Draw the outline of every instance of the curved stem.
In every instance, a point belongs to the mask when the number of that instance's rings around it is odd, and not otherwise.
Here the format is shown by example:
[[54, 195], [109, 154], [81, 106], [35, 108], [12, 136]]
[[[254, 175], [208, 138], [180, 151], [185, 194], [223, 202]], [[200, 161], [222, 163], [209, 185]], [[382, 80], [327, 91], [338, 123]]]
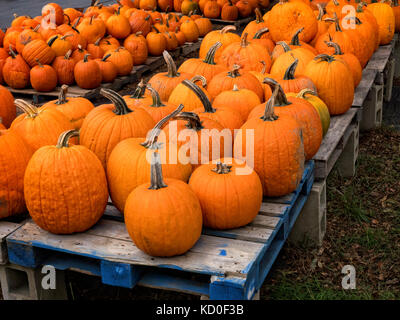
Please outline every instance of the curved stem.
[[200, 75], [197, 75], [190, 79], [190, 80], [192, 83], [196, 83], [197, 81], [201, 81], [203, 88], [207, 86], [207, 81], [205, 77]]
[[277, 117], [274, 113], [274, 110], [275, 102], [279, 89], [278, 87], [275, 87], [271, 96], [269, 100], [267, 101], [264, 113], [264, 115], [260, 118], [264, 121], [274, 121], [278, 119], [278, 115]]
[[199, 116], [195, 113], [191, 112], [180, 112], [180, 113], [172, 118], [172, 119], [177, 120], [184, 120], [188, 121], [187, 125], [185, 126], [189, 129], [192, 129], [196, 131], [199, 131], [204, 128], [203, 127], [200, 120]]
[[141, 143], [141, 145], [147, 148], [158, 148], [156, 145], [157, 140], [160, 133], [163, 128], [169, 121], [180, 113], [184, 107], [181, 103], [174, 111], [160, 120], [151, 131], [150, 135], [148, 137], [145, 142]]
[[329, 62], [335, 61], [335, 59], [332, 55], [324, 54], [320, 54], [316, 56], [315, 55], [314, 60], [319, 60]]
[[279, 83], [275, 80], [271, 78], [266, 77], [263, 81], [263, 83], [268, 84], [273, 92], [277, 89], [277, 93], [275, 99], [275, 106], [283, 107], [291, 104], [292, 103], [288, 101], [286, 96], [282, 88]]
[[56, 103], [57, 105], [61, 105], [66, 103], [69, 101], [66, 98], [66, 97], [68, 90], [68, 85], [64, 84], [61, 87], [61, 89], [58, 97], [58, 101]]
[[13, 50], [11, 43], [9, 46], [9, 50], [10, 56], [14, 59], [15, 59], [17, 55]]
[[14, 102], [15, 106], [27, 114], [27, 117], [32, 118], [36, 117], [39, 113], [37, 107], [31, 104], [30, 104], [24, 100], [20, 99], [16, 99]]
[[227, 174], [232, 171], [231, 170], [232, 166], [230, 164], [230, 166], [226, 164], [219, 162], [215, 165], [217, 166], [211, 170], [219, 174]]
[[260, 39], [262, 35], [270, 31], [269, 30], [268, 28], [263, 28], [259, 30], [258, 30], [255, 34], [253, 38], [254, 39]]
[[88, 62], [88, 58], [90, 55], [91, 54], [87, 53], [84, 55], [84, 59], [83, 60], [85, 63]]
[[317, 93], [314, 91], [308, 88], [306, 88], [302, 90], [296, 95], [296, 97], [301, 98], [303, 98], [304, 99], [306, 94], [310, 94], [316, 96], [317, 96]]
[[60, 36], [56, 35], [52, 37], [48, 40], [47, 44], [50, 48], [58, 38]]
[[242, 36], [241, 42], [240, 46], [243, 48], [246, 48], [249, 44], [249, 42], [247, 40], [248, 33], [244, 33]]
[[284, 50], [284, 52], [287, 52], [291, 50], [290, 46], [284, 41], [279, 41], [275, 44], [278, 45], [282, 46], [282, 47]]
[[204, 107], [204, 112], [209, 113], [213, 113], [216, 111], [212, 106], [210, 101], [201, 88], [194, 83], [190, 81], [186, 80], [183, 80], [182, 83], [184, 85], [194, 92], [199, 99], [200, 99]]
[[69, 139], [76, 136], [79, 136], [80, 133], [79, 130], [77, 130], [73, 129], [73, 130], [66, 131], [62, 133], [59, 137], [56, 147], [59, 148], [69, 147]]
[[265, 74], [267, 65], [265, 61], [263, 60], [260, 61], [260, 62], [263, 66], [262, 71], [261, 69], [261, 74], [265, 75], [263, 74]]
[[299, 60], [296, 58], [293, 63], [289, 65], [289, 66], [286, 70], [284, 75], [283, 80], [294, 80], [295, 78], [294, 74], [297, 67], [298, 63]]
[[167, 77], [178, 77], [179, 75], [179, 73], [177, 71], [176, 65], [173, 59], [169, 53], [167, 52], [169, 51], [164, 50], [163, 55], [165, 61], [167, 65], [168, 70], [167, 75]]
[[262, 14], [259, 8], [255, 8], [254, 12], [255, 11], [256, 18], [255, 20], [256, 24], [258, 24], [264, 22]]
[[113, 105], [114, 103], [115, 109], [112, 111], [117, 115], [125, 115], [129, 113], [134, 112], [133, 111], [129, 109], [125, 101], [119, 94], [114, 91], [110, 89], [101, 88], [100, 90], [100, 94], [105, 97], [112, 101]]
[[318, 3], [317, 5], [318, 11], [319, 12], [317, 18], [318, 21], [322, 21], [322, 18], [324, 14], [324, 10], [321, 5], [321, 4]]
[[154, 107], [161, 107], [166, 105], [162, 103], [160, 96], [156, 90], [149, 84], [147, 84], [146, 87], [151, 93], [152, 97], [152, 105], [149, 106]]
[[231, 71], [228, 72], [228, 76], [234, 78], [238, 77], [239, 75], [240, 77], [239, 68], [240, 70], [240, 66], [236, 64], [234, 64]]
[[326, 43], [328, 47], [333, 47], [334, 49], [334, 55], [343, 55], [343, 53], [342, 52], [339, 44], [331, 41], [325, 41], [325, 43]]
[[299, 35], [304, 29], [304, 27], [302, 27], [296, 31], [291, 40], [290, 45], [293, 45], [300, 46]]
[[229, 31], [235, 31], [237, 28], [233, 25], [229, 25], [225, 27], [220, 30], [220, 32], [221, 34], [225, 33]]
[[202, 61], [204, 62], [211, 65], [216, 65], [214, 58], [215, 58], [215, 54], [218, 48], [220, 48], [222, 45], [222, 43], [218, 41], [212, 46], [210, 48], [207, 53], [205, 59]]
[[130, 98], [135, 99], [142, 99], [144, 95], [146, 88], [146, 84], [145, 84], [143, 79], [141, 79], [141, 80], [138, 84], [134, 92], [130, 97]]
[[110, 53], [106, 55], [100, 60], [104, 62], [112, 55]]
[[152, 190], [156, 190], [167, 187], [163, 179], [161, 162], [160, 159], [158, 152], [154, 152], [152, 153], [151, 164], [151, 178], [150, 176], [151, 181], [149, 189]]
[[72, 52], [71, 48], [70, 50], [68, 50], [64, 57], [64, 59], [69, 60], [71, 56]]

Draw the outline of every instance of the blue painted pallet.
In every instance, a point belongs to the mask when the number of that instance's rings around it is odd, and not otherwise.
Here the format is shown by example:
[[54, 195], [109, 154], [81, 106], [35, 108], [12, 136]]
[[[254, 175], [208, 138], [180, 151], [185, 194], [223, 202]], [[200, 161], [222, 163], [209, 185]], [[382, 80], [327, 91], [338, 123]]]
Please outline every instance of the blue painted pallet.
[[[260, 212], [253, 222], [247, 226], [231, 230], [219, 231], [205, 229], [201, 237], [194, 247], [184, 255], [170, 258], [162, 258], [150, 257], [138, 249], [131, 240], [123, 222], [110, 219], [103, 219], [87, 232], [71, 235], [56, 235], [45, 232], [30, 220], [6, 238], [9, 259], [11, 263], [32, 268], [47, 264], [52, 265], [61, 270], [70, 269], [99, 276], [105, 284], [130, 288], [139, 285], [208, 296], [212, 299], [227, 299], [231, 300], [252, 298], [264, 281], [282, 247], [308, 196], [314, 180], [314, 161], [306, 163], [303, 177], [297, 190], [288, 196], [274, 199], [264, 199]], [[107, 216], [118, 216], [115, 213]]]

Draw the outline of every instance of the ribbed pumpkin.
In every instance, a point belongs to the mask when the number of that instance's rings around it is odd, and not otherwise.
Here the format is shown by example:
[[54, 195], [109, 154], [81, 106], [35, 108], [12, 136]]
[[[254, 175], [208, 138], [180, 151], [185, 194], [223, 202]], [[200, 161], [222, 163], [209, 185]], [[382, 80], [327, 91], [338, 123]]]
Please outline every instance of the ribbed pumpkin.
[[85, 54], [84, 59], [77, 62], [74, 68], [74, 74], [75, 80], [77, 84], [80, 88], [87, 89], [93, 89], [99, 87], [102, 81], [102, 75], [99, 67], [97, 63], [93, 60], [88, 60], [89, 54]]
[[154, 127], [155, 122], [147, 112], [141, 109], [130, 110], [127, 105], [124, 99], [115, 92], [109, 89], [101, 88], [100, 93], [107, 98], [112, 101], [112, 104], [105, 104], [95, 108], [87, 115], [82, 124], [81, 131], [80, 143], [94, 152], [98, 157], [105, 168], [109, 156], [113, 148], [122, 140], [133, 137], [145, 137], [150, 129]]
[[58, 84], [60, 85], [67, 84], [65, 85], [70, 85], [74, 83], [75, 82], [74, 73], [74, 69], [76, 62], [71, 58], [72, 50], [69, 50], [65, 55], [64, 57], [60, 56], [55, 58], [55, 59], [52, 64], [52, 66], [54, 69], [57, 75]]
[[288, 67], [292, 64], [295, 59], [298, 59], [299, 61], [295, 71], [295, 76], [305, 75], [304, 74], [305, 69], [308, 64], [315, 56], [312, 52], [307, 49], [301, 48], [297, 48], [292, 50], [285, 42], [279, 42], [279, 44], [283, 46], [285, 50], [285, 53], [281, 54], [275, 61], [269, 73], [274, 77], [279, 78], [283, 78]]
[[269, 54], [266, 48], [258, 44], [249, 42], [247, 40], [247, 34], [244, 34], [240, 42], [233, 43], [226, 47], [217, 61], [220, 64], [227, 68], [231, 68], [235, 64], [240, 66], [243, 71], [261, 71], [264, 66], [260, 61], [264, 61], [266, 65], [266, 71], [269, 72], [272, 62]]
[[244, 122], [241, 117], [240, 113], [235, 110], [222, 106], [217, 108], [213, 108], [210, 101], [201, 89], [194, 83], [185, 79], [182, 84], [186, 86], [195, 93], [202, 103], [202, 107], [197, 109], [193, 110], [193, 112], [199, 115], [201, 121], [205, 119], [205, 118], [213, 120], [221, 124], [223, 128], [230, 129], [233, 137], [234, 129], [239, 129]]
[[116, 67], [118, 76], [123, 76], [128, 75], [131, 73], [133, 66], [133, 60], [132, 56], [128, 50], [123, 47], [121, 47], [115, 50], [106, 52], [105, 55], [111, 54], [109, 55], [111, 56], [107, 59], [112, 62], [115, 66]]
[[81, 97], [71, 97], [67, 98], [68, 89], [68, 85], [62, 85], [59, 95], [57, 100], [55, 100], [45, 103], [41, 108], [42, 111], [46, 108], [55, 108], [59, 111], [63, 113], [69, 120], [72, 125], [75, 129], [79, 130], [82, 124], [84, 119], [89, 112], [94, 109], [94, 105], [88, 99]]
[[334, 52], [333, 57], [339, 60], [341, 60], [345, 62], [349, 68], [352, 74], [354, 82], [354, 87], [356, 88], [360, 82], [362, 77], [362, 68], [359, 61], [356, 56], [350, 53], [342, 53], [341, 49], [339, 45], [333, 42], [328, 42], [327, 45], [330, 46], [334, 47], [335, 51]]
[[110, 196], [112, 201], [121, 212], [123, 212], [128, 195], [138, 186], [142, 184], [150, 181], [150, 170], [149, 153], [158, 147], [158, 152], [162, 154], [162, 158], [166, 161], [162, 163], [162, 167], [165, 177], [181, 180], [187, 182], [192, 171], [192, 167], [190, 163], [182, 163], [169, 158], [171, 153], [169, 153], [170, 147], [168, 143], [157, 144], [158, 137], [166, 123], [182, 109], [182, 105], [173, 112], [157, 123], [157, 124], [152, 130], [148, 138], [132, 138], [126, 139], [117, 144], [111, 153], [107, 165], [107, 179], [109, 183]]
[[127, 200], [124, 212], [125, 220], [125, 224], [129, 234], [137, 247], [149, 255], [166, 257], [183, 254], [191, 248], [197, 241], [200, 237], [202, 228], [202, 214], [199, 201], [194, 193], [191, 189], [185, 182], [174, 179], [169, 179], [163, 180], [162, 170], [158, 153], [154, 152], [152, 157], [151, 174], [151, 182], [143, 184], [136, 188], [129, 196]]
[[42, 65], [38, 60], [38, 65], [34, 66], [30, 71], [30, 81], [32, 88], [39, 92], [49, 92], [55, 89], [57, 85], [57, 74], [55, 70], [51, 66], [47, 65]]
[[124, 42], [124, 47], [131, 53], [133, 60], [133, 64], [136, 65], [140, 65], [145, 63], [148, 56], [148, 51], [146, 38], [140, 33], [142, 32], [137, 32], [136, 34], [132, 34], [125, 39]]
[[195, 20], [194, 20], [198, 28], [200, 37], [203, 37], [210, 32], [211, 32], [213, 27], [211, 21], [208, 19], [203, 17]]
[[146, 37], [147, 35], [151, 30], [151, 17], [149, 13], [141, 10], [136, 10], [129, 18], [129, 22], [131, 26], [131, 32], [134, 34], [141, 31], [143, 36]]
[[317, 88], [319, 97], [325, 102], [331, 115], [343, 114], [351, 107], [354, 97], [354, 81], [349, 68], [344, 62], [326, 54], [322, 54], [314, 58], [307, 66], [304, 74], [311, 79]]
[[[265, 77], [269, 77], [271, 76], [269, 73], [268, 74], [264, 68], [261, 72], [254, 71], [250, 71], [250, 73], [258, 79], [261, 85], [264, 92], [264, 101], [269, 101], [267, 100], [271, 97], [272, 93], [270, 86], [264, 83], [263, 81]], [[262, 63], [263, 63], [263, 61], [259, 61]]]
[[158, 73], [152, 76], [148, 83], [158, 92], [160, 96], [163, 101], [168, 101], [169, 97], [176, 86], [185, 79], [189, 79], [193, 77], [193, 74], [188, 73], [184, 72], [181, 73], [177, 72], [176, 66], [174, 61], [171, 56], [167, 51], [164, 51], [163, 54], [164, 59], [167, 65], [168, 71], [162, 73]]
[[231, 21], [236, 21], [239, 15], [238, 8], [234, 5], [232, 0], [227, 0], [227, 1], [223, 6], [221, 9], [221, 18], [222, 20]]
[[40, 110], [36, 107], [20, 99], [16, 99], [14, 102], [16, 106], [24, 112], [24, 113], [16, 118], [11, 124], [10, 129], [15, 132], [23, 138], [27, 144], [29, 146], [35, 151], [43, 146], [56, 144], [59, 136], [64, 131], [73, 129], [73, 126], [65, 115], [61, 112], [52, 108]]
[[[312, 104], [303, 99], [295, 97], [286, 97], [286, 96], [278, 82], [270, 78], [266, 78], [265, 82], [271, 86], [274, 90], [278, 89], [274, 104], [275, 108], [275, 112], [277, 116], [283, 115], [287, 115], [291, 116], [297, 120], [303, 132], [304, 150], [306, 160], [310, 160], [317, 152], [322, 141], [322, 124], [318, 113], [315, 109]], [[249, 115], [249, 119], [261, 116], [265, 106], [263, 104], [251, 110], [253, 111]]]
[[232, 90], [223, 91], [216, 96], [212, 104], [213, 108], [229, 108], [236, 111], [240, 113], [243, 123], [247, 120], [249, 114], [254, 107], [255, 107], [262, 103], [256, 93], [250, 90], [246, 89], [239, 89], [236, 84], [235, 84]]
[[256, 33], [251, 41], [253, 43], [258, 44], [262, 46], [267, 49], [268, 53], [271, 55], [274, 49], [275, 45], [275, 44], [270, 38], [263, 36], [266, 35], [269, 31], [269, 29], [267, 28], [263, 28], [256, 32]]
[[216, 75], [211, 81], [208, 85], [207, 90], [209, 93], [212, 100], [220, 93], [224, 91], [233, 89], [235, 83], [239, 89], [245, 88], [253, 91], [257, 94], [262, 102], [264, 98], [264, 91], [259, 80], [255, 76], [248, 72], [243, 71], [239, 72], [240, 66], [234, 65], [231, 71], [227, 72], [223, 72]]
[[385, 45], [390, 43], [393, 38], [395, 30], [395, 18], [392, 7], [388, 4], [383, 1], [382, 2], [369, 4], [367, 7], [369, 11], [373, 14], [377, 21], [379, 28], [379, 33], [380, 45]]
[[26, 29], [19, 33], [18, 37], [15, 44], [15, 49], [16, 47], [17, 52], [22, 53], [24, 47], [26, 43], [30, 42], [31, 40], [38, 39], [42, 39], [42, 37], [40, 33], [38, 32], [39, 26], [38, 26], [34, 29]]
[[361, 24], [366, 24], [370, 25], [370, 32], [367, 31], [363, 34], [367, 36], [370, 35], [371, 39], [375, 39], [375, 44], [374, 48], [375, 50], [379, 47], [380, 41], [380, 35], [379, 26], [375, 17], [370, 10], [366, 8], [364, 9], [365, 2], [362, 2], [357, 5], [356, 13], [356, 17], [363, 23]]
[[280, 0], [270, 11], [268, 16], [267, 23], [272, 39], [276, 42], [289, 39], [295, 31], [304, 26], [304, 30], [300, 36], [300, 40], [307, 42], [312, 40], [317, 32], [317, 21], [312, 9], [303, 2], [299, 1], [288, 2], [288, 0]]
[[0, 117], [2, 120], [2, 124], [7, 128], [9, 127], [16, 116], [16, 109], [14, 105], [14, 98], [11, 92], [7, 89], [1, 85], [0, 86]]
[[87, 45], [87, 51], [90, 55], [92, 59], [100, 59], [104, 57], [104, 51], [102, 47], [100, 45], [101, 38], [98, 38], [95, 43], [91, 43]]
[[95, 154], [83, 146], [78, 145], [68, 146], [69, 137], [78, 135], [78, 131], [72, 130], [62, 133], [56, 145], [42, 147], [33, 155], [26, 169], [24, 181], [24, 193], [28, 210], [33, 220], [43, 229], [56, 234], [68, 234], [85, 231], [94, 225], [102, 216], [107, 205], [108, 193], [105, 172]]
[[56, 56], [54, 51], [50, 47], [47, 43], [40, 39], [35, 39], [26, 44], [21, 54], [25, 61], [32, 67], [38, 64], [37, 61], [38, 60], [43, 64], [51, 64]]
[[155, 56], [160, 56], [167, 48], [167, 41], [165, 36], [154, 26], [151, 27], [155, 30], [153, 31], [148, 33], [146, 37], [146, 39], [148, 50], [150, 55]]
[[107, 19], [106, 24], [107, 33], [114, 37], [118, 39], [125, 39], [131, 32], [131, 27], [128, 19], [124, 15], [120, 14], [120, 6], [117, 11], [112, 16]]
[[112, 54], [107, 54], [101, 59], [95, 59], [94, 61], [98, 64], [102, 78], [102, 83], [111, 83], [116, 79], [117, 75], [117, 69], [113, 62], [107, 60], [111, 55]]
[[196, 58], [192, 58], [187, 60], [183, 62], [181, 66], [179, 67], [178, 72], [183, 72], [198, 75], [204, 76], [207, 82], [210, 82], [213, 77], [217, 74], [227, 70], [228, 69], [219, 64], [216, 64], [214, 59], [216, 51], [219, 49], [222, 44], [220, 42], [216, 42], [210, 49], [205, 59]]
[[17, 89], [22, 89], [28, 86], [30, 82], [29, 83], [30, 77], [30, 69], [24, 59], [20, 55], [15, 53], [10, 46], [9, 51], [10, 49], [10, 56], [6, 60], [4, 65], [2, 71], [3, 80], [12, 88]]
[[317, 96], [316, 92], [313, 91], [309, 89], [303, 89], [303, 90], [298, 93], [299, 94], [291, 93], [287, 94], [288, 97], [294, 96], [298, 98], [302, 98], [306, 100], [312, 104], [317, 111], [320, 117], [322, 125], [323, 132], [323, 136], [325, 136], [329, 128], [330, 124], [330, 116], [328, 108], [324, 102]]
[[0, 219], [22, 213], [26, 210], [24, 197], [23, 180], [26, 167], [32, 154], [32, 151], [20, 136], [10, 130], [4, 130], [0, 129], [0, 170], [2, 173], [0, 176]]
[[[228, 229], [241, 227], [250, 223], [257, 215], [261, 206], [263, 195], [262, 185], [260, 179], [254, 170], [244, 164], [239, 165], [235, 159], [227, 158], [223, 159], [219, 159], [216, 164], [206, 164], [199, 167], [194, 171], [190, 178], [189, 185], [199, 199], [203, 215], [203, 225], [215, 229]], [[241, 174], [240, 169], [243, 172], [248, 172], [251, 174]]]
[[217, 61], [225, 48], [232, 43], [240, 41], [240, 36], [234, 33], [228, 31], [235, 31], [237, 27], [229, 25], [219, 30], [211, 31], [205, 36], [201, 43], [199, 53], [199, 59], [205, 59], [207, 54], [212, 46], [217, 42], [221, 42], [221, 47], [216, 50], [214, 58]]
[[288, 67], [282, 79], [276, 79], [281, 86], [284, 92], [287, 93], [291, 92], [293, 93], [297, 93], [301, 91], [302, 90], [307, 88], [311, 90], [316, 91], [315, 85], [314, 84], [309, 78], [305, 76], [300, 75], [302, 76], [295, 77], [295, 71], [298, 63], [298, 59], [295, 59], [292, 64]]
[[244, 30], [243, 31], [243, 35], [247, 33], [249, 38], [252, 39], [259, 30], [263, 29], [268, 27], [267, 22], [263, 19], [261, 11], [257, 8], [255, 9], [256, 19], [248, 23]]
[[[253, 168], [259, 176], [263, 187], [263, 194], [266, 196], [282, 196], [293, 192], [297, 187], [302, 177], [304, 166], [304, 149], [301, 134], [301, 129], [299, 123], [291, 116], [283, 114], [279, 116], [274, 115], [274, 107], [277, 90], [276, 90], [266, 104], [264, 114], [248, 120], [241, 128], [236, 136], [234, 143], [235, 147], [242, 151], [240, 159], [246, 161], [247, 165]], [[247, 146], [247, 130], [254, 130], [253, 140], [255, 144], [253, 148]]]
[[[203, 104], [201, 100], [188, 86], [183, 83], [184, 79], [182, 82], [178, 84], [172, 92], [169, 98], [168, 103], [175, 105], [183, 104], [184, 108], [183, 111], [192, 111], [199, 108], [203, 108]], [[208, 99], [210, 99], [210, 96], [206, 89], [207, 83], [206, 79], [202, 76], [199, 75], [194, 77], [189, 81], [195, 83], [201, 83], [199, 88], [201, 89]]]
[[[209, 118], [205, 118], [201, 121], [198, 115], [192, 112], [182, 112], [175, 117], [168, 124], [163, 130], [166, 136], [167, 141], [172, 144], [178, 146], [179, 150], [178, 157], [190, 157], [190, 163], [195, 167], [201, 164], [205, 164], [211, 161], [225, 156], [228, 157], [231, 155], [232, 143], [232, 139], [229, 131], [223, 132], [224, 128], [217, 122]], [[213, 150], [213, 144], [218, 142], [219, 140], [219, 149], [214, 146], [215, 150]], [[225, 154], [225, 144], [228, 144], [228, 154]]]
[[197, 25], [192, 19], [189, 19], [187, 20], [181, 24], [180, 29], [184, 34], [187, 41], [188, 42], [197, 42], [200, 35]]

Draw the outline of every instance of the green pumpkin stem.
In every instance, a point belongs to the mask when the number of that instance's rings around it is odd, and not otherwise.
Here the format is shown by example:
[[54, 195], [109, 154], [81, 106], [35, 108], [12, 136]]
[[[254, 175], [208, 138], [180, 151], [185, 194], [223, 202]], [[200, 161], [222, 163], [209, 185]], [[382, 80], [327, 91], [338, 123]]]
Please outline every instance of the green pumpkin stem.
[[160, 157], [157, 151], [152, 153], [151, 164], [151, 178], [150, 176], [151, 181], [150, 186], [148, 189], [152, 190], [156, 190], [167, 187], [163, 179], [162, 171], [162, 167]]
[[161, 132], [163, 128], [171, 119], [175, 117], [181, 112], [184, 107], [181, 103], [174, 111], [160, 120], [151, 131], [149, 136], [148, 137], [145, 142], [141, 143], [141, 145], [147, 148], [155, 149], [159, 149], [160, 146], [158, 145], [157, 144], [158, 137]]
[[173, 78], [174, 77], [178, 77], [179, 75], [179, 73], [177, 71], [176, 65], [173, 59], [169, 53], [167, 52], [169, 51], [164, 50], [163, 55], [165, 61], [167, 65], [168, 70], [167, 75], [167, 77]]
[[209, 113], [215, 113], [216, 111], [212, 106], [211, 102], [210, 101], [201, 88], [194, 83], [194, 82], [186, 80], [184, 80], [183, 79], [182, 84], [192, 90], [201, 101], [204, 107], [204, 112]]
[[162, 103], [160, 96], [156, 90], [149, 84], [147, 84], [146, 87], [151, 93], [152, 97], [152, 105], [149, 106], [152, 107], [162, 107], [166, 105]]
[[56, 103], [57, 105], [61, 105], [67, 103], [68, 101], [66, 97], [68, 90], [68, 85], [64, 84], [61, 87], [60, 93], [59, 94], [58, 99]]
[[214, 58], [215, 58], [215, 54], [218, 48], [219, 49], [222, 45], [222, 43], [221, 42], [217, 42], [212, 46], [211, 46], [207, 53], [205, 59], [202, 61], [204, 62], [211, 65], [216, 65]]
[[229, 165], [219, 162], [216, 165], [216, 167], [212, 169], [212, 171], [217, 173], [218, 174], [227, 174], [232, 171], [231, 170], [232, 166], [227, 166]]
[[72, 129], [74, 130], [69, 130], [64, 132], [59, 136], [58, 141], [56, 147], [59, 148], [69, 147], [69, 139], [76, 136], [79, 136], [80, 133], [79, 130], [78, 130]]
[[264, 77], [263, 83], [268, 84], [273, 92], [276, 90], [277, 90], [276, 96], [274, 99], [275, 104], [274, 105], [278, 107], [283, 107], [291, 104], [292, 103], [288, 101], [286, 96], [282, 88], [279, 83], [275, 80], [271, 78], [266, 77], [265, 79]]
[[299, 60], [296, 58], [289, 66], [286, 70], [284, 75], [283, 80], [294, 80], [295, 78], [294, 74], [298, 64]]
[[129, 113], [134, 112], [133, 111], [129, 109], [127, 105], [125, 100], [116, 92], [110, 89], [101, 88], [100, 90], [100, 94], [113, 102], [115, 109], [112, 111], [117, 115], [125, 115]]
[[88, 53], [87, 52], [84, 56], [83, 62], [86, 62], [84, 63], [88, 62], [88, 57], [91, 55]]
[[304, 27], [302, 27], [296, 31], [291, 40], [290, 45], [300, 46], [301, 44], [300, 45], [299, 35], [304, 29]]

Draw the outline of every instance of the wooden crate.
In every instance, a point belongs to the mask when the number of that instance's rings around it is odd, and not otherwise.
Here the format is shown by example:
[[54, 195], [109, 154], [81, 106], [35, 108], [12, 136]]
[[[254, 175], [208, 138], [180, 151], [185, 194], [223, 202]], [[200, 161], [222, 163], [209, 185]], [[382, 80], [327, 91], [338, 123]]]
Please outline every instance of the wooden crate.
[[71, 269], [101, 277], [103, 283], [115, 286], [131, 288], [138, 285], [177, 291], [208, 297], [212, 299], [252, 299], [260, 288], [287, 238], [310, 192], [314, 178], [313, 172], [314, 163], [310, 160], [306, 165], [302, 180], [297, 190], [291, 194], [281, 198], [264, 200], [259, 214], [249, 226], [225, 231], [205, 230], [196, 245], [184, 255], [168, 258], [158, 258], [149, 256], [138, 249], [131, 240], [123, 222], [117, 221], [119, 215], [115, 211], [86, 232], [72, 235], [54, 235], [42, 230], [31, 221], [7, 237], [7, 244], [9, 259], [14, 265], [35, 269], [42, 265], [52, 265], [59, 270]]

